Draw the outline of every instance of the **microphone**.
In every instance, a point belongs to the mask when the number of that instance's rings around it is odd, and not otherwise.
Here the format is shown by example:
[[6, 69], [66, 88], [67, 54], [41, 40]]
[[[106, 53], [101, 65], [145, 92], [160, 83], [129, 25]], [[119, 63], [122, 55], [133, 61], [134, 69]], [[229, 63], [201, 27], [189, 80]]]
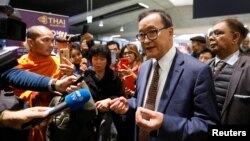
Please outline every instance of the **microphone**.
[[89, 25], [83, 25], [82, 33], [81, 34], [77, 34], [70, 37], [71, 36], [66, 36], [66, 39], [60, 38], [56, 38], [56, 41], [59, 42], [73, 42], [80, 41], [81, 37], [85, 35], [88, 31], [89, 27]]
[[43, 118], [34, 119], [28, 122], [23, 124], [21, 127], [23, 129], [31, 128], [32, 127], [40, 123], [49, 117], [53, 116], [69, 108], [71, 110], [76, 110], [83, 106], [84, 105], [88, 102], [90, 98], [90, 94], [89, 90], [85, 89], [82, 89], [75, 91], [71, 93], [65, 97], [65, 101], [47, 111], [49, 115]]

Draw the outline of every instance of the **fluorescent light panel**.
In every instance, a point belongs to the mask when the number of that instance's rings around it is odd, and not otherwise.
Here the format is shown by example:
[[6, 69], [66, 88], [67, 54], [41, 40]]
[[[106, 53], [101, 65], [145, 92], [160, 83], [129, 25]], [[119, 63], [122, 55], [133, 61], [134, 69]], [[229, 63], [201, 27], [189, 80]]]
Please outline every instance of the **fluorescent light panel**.
[[178, 6], [191, 5], [193, 5], [193, 0], [169, 0], [173, 5]]
[[149, 8], [149, 6], [143, 3], [137, 3], [140, 5], [146, 8]]
[[[148, 5], [142, 4], [137, 3], [132, 5], [131, 5], [121, 8], [118, 9], [104, 14], [100, 15], [96, 17], [93, 17], [92, 22], [98, 21], [104, 19], [110, 18], [116, 16], [117, 16], [128, 13], [144, 9], [146, 8], [144, 7]], [[84, 20], [78, 23], [73, 24], [72, 26], [77, 26], [87, 23], [87, 22], [88, 21]]]
[[121, 35], [112, 35], [111, 38], [114, 38], [121, 37]]

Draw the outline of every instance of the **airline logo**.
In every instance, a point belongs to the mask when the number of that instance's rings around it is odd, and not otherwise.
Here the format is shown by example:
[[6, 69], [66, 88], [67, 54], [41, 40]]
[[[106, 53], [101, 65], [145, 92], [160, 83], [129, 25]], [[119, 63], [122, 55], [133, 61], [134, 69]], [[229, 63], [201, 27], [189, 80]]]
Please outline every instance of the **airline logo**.
[[49, 16], [43, 15], [39, 17], [38, 16], [38, 21], [43, 24], [46, 25], [48, 25], [54, 27], [60, 27], [65, 28], [66, 26], [66, 20], [62, 18], [51, 17]]

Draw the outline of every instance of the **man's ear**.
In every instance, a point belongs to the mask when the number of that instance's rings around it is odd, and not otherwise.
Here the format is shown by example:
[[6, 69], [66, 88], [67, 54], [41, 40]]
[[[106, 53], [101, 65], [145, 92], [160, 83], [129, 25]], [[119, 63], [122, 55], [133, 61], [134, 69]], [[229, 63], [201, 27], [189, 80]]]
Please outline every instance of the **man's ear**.
[[173, 27], [169, 27], [169, 35], [173, 36], [174, 32], [174, 31]]
[[235, 32], [234, 34], [233, 32], [233, 42], [237, 44], [239, 42], [240, 38], [240, 33], [239, 32]]
[[30, 50], [34, 45], [34, 43], [33, 39], [29, 38], [27, 38], [26, 42]]

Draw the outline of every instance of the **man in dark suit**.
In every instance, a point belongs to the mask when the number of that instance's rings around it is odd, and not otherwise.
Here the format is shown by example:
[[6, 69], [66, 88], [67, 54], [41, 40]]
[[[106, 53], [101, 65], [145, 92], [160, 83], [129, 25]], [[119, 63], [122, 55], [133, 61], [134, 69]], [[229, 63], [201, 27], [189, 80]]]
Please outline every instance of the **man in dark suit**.
[[[215, 86], [217, 103], [218, 103], [221, 116], [221, 124], [245, 124], [250, 125], [250, 89], [249, 85], [250, 81], [250, 57], [245, 54], [240, 54], [239, 47], [243, 40], [247, 35], [249, 31], [244, 26], [239, 20], [233, 19], [227, 18], [229, 19], [224, 19], [218, 22], [213, 26], [211, 31], [209, 35], [209, 47], [216, 55], [214, 59], [209, 63], [213, 70], [219, 70], [219, 72], [214, 75]], [[216, 64], [220, 64], [221, 61], [224, 64], [222, 68], [218, 68]]]
[[[178, 141], [185, 140], [196, 141], [207, 140], [208, 125], [214, 125], [219, 123], [219, 115], [216, 104], [213, 80], [211, 71], [208, 65], [203, 64], [194, 58], [179, 52], [173, 45], [173, 40], [174, 30], [172, 24], [171, 18], [168, 14], [161, 10], [150, 10], [139, 15], [139, 33], [137, 37], [141, 44], [146, 54], [150, 59], [141, 65], [138, 78], [135, 97], [128, 100], [122, 97], [114, 99], [110, 102], [110, 109], [121, 114], [127, 114], [127, 117], [135, 117], [136, 125], [135, 136], [135, 140], [152, 141]], [[152, 95], [156, 92], [154, 99], [152, 101]], [[157, 81], [154, 79], [159, 75], [160, 75]], [[159, 84], [153, 88], [150, 86]], [[158, 74], [157, 73], [156, 69], [159, 69]], [[156, 88], [156, 90], [151, 90]]]

